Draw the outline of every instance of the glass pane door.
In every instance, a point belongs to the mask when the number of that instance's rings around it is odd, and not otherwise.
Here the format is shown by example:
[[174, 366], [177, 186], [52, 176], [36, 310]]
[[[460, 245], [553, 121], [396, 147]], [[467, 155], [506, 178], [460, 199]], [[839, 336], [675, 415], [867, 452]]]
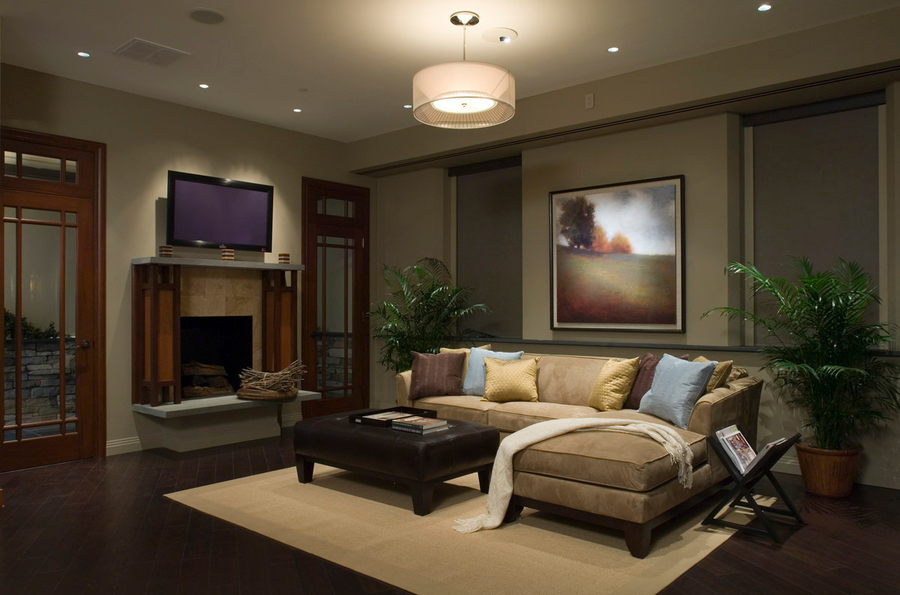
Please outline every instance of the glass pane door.
[[78, 216], [74, 212], [5, 206], [3, 221], [4, 257], [3, 261], [4, 341], [4, 394], [2, 409], [4, 443], [19, 442], [52, 436], [65, 436], [79, 432], [75, 363], [77, 345], [75, 337], [76, 320]]
[[317, 288], [316, 305], [317, 335], [316, 350], [316, 391], [322, 393], [324, 399], [349, 397], [353, 395], [353, 314], [354, 310], [353, 284], [355, 252], [358, 247], [354, 238], [348, 237], [318, 235], [316, 243], [316, 259]]

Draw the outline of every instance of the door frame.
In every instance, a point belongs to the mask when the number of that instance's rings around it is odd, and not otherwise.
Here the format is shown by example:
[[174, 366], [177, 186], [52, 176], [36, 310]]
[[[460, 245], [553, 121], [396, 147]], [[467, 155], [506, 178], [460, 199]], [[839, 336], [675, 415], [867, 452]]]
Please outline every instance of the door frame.
[[[106, 157], [107, 149], [105, 143], [96, 142], [0, 126], [0, 139], [52, 148], [54, 147], [92, 153], [95, 167], [91, 173], [93, 180], [93, 191], [90, 197], [94, 204], [93, 221], [95, 250], [91, 257], [90, 265], [94, 273], [90, 291], [95, 308], [95, 316], [91, 324], [94, 342], [91, 348], [94, 353], [93, 385], [94, 389], [93, 417], [92, 421], [94, 438], [91, 442], [89, 457], [106, 456], [106, 438], [107, 434], [106, 419], [107, 400], [106, 369]], [[60, 191], [66, 187], [44, 182], [30, 181], [34, 183], [33, 188], [23, 187], [15, 190], [45, 194], [68, 195]]]
[[[359, 318], [353, 318], [354, 340], [352, 346], [353, 386], [359, 388], [362, 408], [369, 407], [369, 354], [370, 344], [368, 328], [369, 286], [370, 263], [369, 258], [369, 206], [370, 188], [311, 178], [302, 177], [302, 261], [305, 265], [301, 296], [301, 313], [302, 327], [301, 356], [305, 360], [308, 353], [316, 351], [314, 336], [316, 325], [317, 313], [310, 305], [317, 303], [309, 298], [318, 296], [316, 290], [317, 280], [310, 265], [317, 258], [316, 235], [308, 231], [314, 226], [358, 229], [362, 236], [362, 240], [356, 260], [365, 276], [364, 282], [353, 282], [353, 295], [354, 305], [362, 309]], [[316, 214], [309, 206], [317, 187], [325, 188], [337, 197], [354, 200], [354, 218]], [[327, 399], [322, 398], [301, 403], [303, 419], [357, 408], [353, 403], [354, 397]], [[315, 366], [304, 375], [303, 386], [306, 390], [317, 391], [315, 380]], [[361, 370], [355, 370], [358, 361]]]

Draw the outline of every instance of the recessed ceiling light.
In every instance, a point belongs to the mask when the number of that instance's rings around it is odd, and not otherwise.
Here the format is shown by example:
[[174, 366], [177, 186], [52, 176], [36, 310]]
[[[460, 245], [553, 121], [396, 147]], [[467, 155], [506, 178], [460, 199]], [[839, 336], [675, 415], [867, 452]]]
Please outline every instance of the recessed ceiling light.
[[90, 54], [87, 52], [81, 51], [76, 54], [80, 57], [86, 58], [90, 57]]
[[770, 10], [772, 7], [769, 3], [764, 3], [759, 6], [757, 10], [761, 12], [765, 12]]
[[298, 113], [302, 112], [302, 109], [298, 108], [294, 108], [293, 111], [293, 112]]
[[615, 47], [612, 47], [608, 48], [608, 52], [613, 53], [615, 53], [619, 51], [619, 48], [614, 46]]
[[508, 44], [517, 39], [518, 35], [517, 31], [506, 27], [496, 27], [484, 31], [482, 36], [484, 40], [494, 43], [503, 43]]
[[202, 83], [198, 86], [202, 89], [208, 89], [209, 87], [209, 85], [204, 83]]
[[403, 108], [407, 109], [411, 109], [412, 107], [412, 105], [410, 104], [407, 104], [403, 105]]
[[199, 23], [207, 25], [215, 25], [223, 22], [227, 19], [224, 14], [215, 10], [207, 8], [196, 8], [188, 11], [188, 17]]

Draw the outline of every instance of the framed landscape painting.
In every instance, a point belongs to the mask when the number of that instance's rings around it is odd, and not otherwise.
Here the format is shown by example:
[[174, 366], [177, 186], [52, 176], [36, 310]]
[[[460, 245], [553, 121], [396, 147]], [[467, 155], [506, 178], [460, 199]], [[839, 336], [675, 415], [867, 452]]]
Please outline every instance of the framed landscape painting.
[[551, 192], [551, 247], [552, 329], [597, 329], [667, 332], [684, 332], [684, 250], [683, 221], [684, 175], [612, 185]]

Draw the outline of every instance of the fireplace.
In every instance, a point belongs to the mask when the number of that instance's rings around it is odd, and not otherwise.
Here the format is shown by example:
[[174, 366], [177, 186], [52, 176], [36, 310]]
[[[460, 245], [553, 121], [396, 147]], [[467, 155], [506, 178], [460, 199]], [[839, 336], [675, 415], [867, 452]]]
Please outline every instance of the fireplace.
[[184, 316], [180, 318], [181, 354], [181, 398], [195, 398], [233, 394], [240, 386], [239, 374], [245, 368], [253, 366], [253, 316]]
[[[298, 275], [301, 265], [163, 257], [133, 259], [132, 326], [132, 403], [153, 406], [181, 403], [182, 376], [180, 368], [191, 361], [222, 366], [226, 370], [221, 374], [234, 389], [239, 388], [239, 373], [245, 367], [266, 371], [279, 371], [297, 359], [297, 316]], [[188, 332], [198, 331], [200, 347], [192, 347], [193, 338], [182, 342], [182, 327]], [[248, 340], [246, 326], [234, 329], [228, 319], [241, 316], [250, 327]], [[222, 323], [227, 330], [214, 329]]]

